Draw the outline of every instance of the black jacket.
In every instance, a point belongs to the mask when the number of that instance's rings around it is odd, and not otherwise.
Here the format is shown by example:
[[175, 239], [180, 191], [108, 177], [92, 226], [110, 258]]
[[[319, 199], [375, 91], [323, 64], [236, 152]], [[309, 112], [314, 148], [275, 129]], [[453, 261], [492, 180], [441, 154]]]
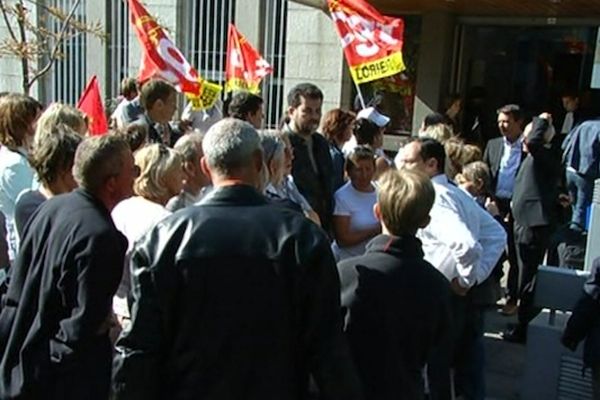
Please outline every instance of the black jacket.
[[297, 134], [291, 132], [290, 141], [294, 150], [294, 157], [292, 169], [292, 174], [294, 181], [302, 195], [306, 198], [314, 210], [319, 216], [323, 227], [326, 231], [330, 230], [333, 210], [334, 206], [333, 201], [333, 165], [329, 150], [329, 144], [323, 136], [317, 133], [312, 133], [312, 147], [314, 156], [318, 171], [316, 173], [311, 164], [308, 152], [308, 148], [304, 139]]
[[527, 139], [528, 154], [522, 163], [516, 177], [512, 201], [512, 209], [515, 222], [523, 227], [531, 227], [552, 225], [557, 222], [556, 207], [558, 195], [558, 186], [561, 174], [560, 151], [555, 147], [544, 144], [543, 136], [549, 124], [548, 120], [535, 117], [533, 121], [533, 128]]
[[255, 189], [245, 185], [235, 185], [216, 189], [198, 205], [181, 210], [162, 221], [138, 242], [132, 254], [132, 278], [133, 296], [131, 328], [117, 342], [118, 355], [115, 362], [114, 385], [116, 399], [281, 400], [306, 398], [308, 377], [312, 372], [324, 399], [359, 399], [358, 384], [343, 337], [339, 309], [339, 280], [327, 238], [321, 229], [297, 212], [269, 204]]
[[445, 277], [423, 258], [421, 243], [415, 236], [394, 237], [379, 235], [368, 244], [365, 255], [345, 260], [338, 264], [342, 285], [342, 306], [345, 313], [345, 328], [355, 363], [363, 384], [366, 399], [378, 400], [423, 399], [422, 369], [436, 347], [448, 342], [451, 300], [449, 284]]
[[[501, 160], [504, 153], [504, 137], [499, 137], [489, 140], [486, 146], [483, 157], [483, 161], [489, 166], [490, 172], [491, 181], [491, 185], [490, 189], [492, 194], [495, 195], [498, 181], [498, 176], [500, 169]], [[520, 163], [525, 159], [526, 153], [522, 152]]]
[[582, 295], [575, 307], [563, 334], [562, 343], [567, 347], [574, 351], [579, 343], [586, 338], [584, 349], [584, 364], [587, 366], [600, 367], [600, 257], [594, 261], [590, 277], [585, 284]]
[[11, 271], [11, 279], [0, 317], [0, 399], [106, 399], [109, 389], [112, 352], [107, 329], [101, 329], [112, 311], [112, 298], [121, 279], [127, 240], [115, 227], [106, 207], [83, 189], [52, 198], [39, 207], [26, 226], [19, 254]]

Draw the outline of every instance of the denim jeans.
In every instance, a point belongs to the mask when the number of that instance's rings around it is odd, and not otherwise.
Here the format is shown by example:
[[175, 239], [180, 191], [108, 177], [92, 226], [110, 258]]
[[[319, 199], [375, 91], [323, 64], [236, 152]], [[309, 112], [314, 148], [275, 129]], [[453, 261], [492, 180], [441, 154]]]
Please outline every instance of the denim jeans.
[[583, 176], [571, 170], [567, 170], [566, 173], [567, 188], [572, 201], [572, 214], [571, 223], [586, 229], [586, 215], [588, 207], [591, 205], [594, 185], [594, 179]]

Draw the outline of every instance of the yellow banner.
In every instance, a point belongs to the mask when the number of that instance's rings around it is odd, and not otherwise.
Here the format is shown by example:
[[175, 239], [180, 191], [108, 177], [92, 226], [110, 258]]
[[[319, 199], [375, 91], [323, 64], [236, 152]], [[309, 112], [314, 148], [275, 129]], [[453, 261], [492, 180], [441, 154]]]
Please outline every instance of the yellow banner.
[[189, 100], [192, 105], [192, 109], [195, 111], [212, 108], [218, 100], [221, 92], [223, 88], [220, 85], [203, 80], [201, 81], [202, 85], [202, 89], [200, 96], [187, 95]]
[[228, 92], [238, 90], [243, 91], [247, 91], [254, 94], [260, 94], [260, 87], [258, 83], [249, 83], [248, 81], [238, 78], [231, 78], [226, 82], [225, 87], [225, 91]]
[[386, 57], [373, 61], [354, 66], [350, 66], [350, 69], [353, 80], [358, 84], [369, 82], [394, 75], [406, 69], [401, 52], [396, 52]]

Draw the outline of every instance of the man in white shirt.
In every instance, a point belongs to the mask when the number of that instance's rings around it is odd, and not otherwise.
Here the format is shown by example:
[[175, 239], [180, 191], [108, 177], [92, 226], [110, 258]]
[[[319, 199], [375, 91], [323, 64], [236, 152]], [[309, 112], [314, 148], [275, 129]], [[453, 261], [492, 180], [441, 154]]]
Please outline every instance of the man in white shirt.
[[[459, 354], [455, 362], [457, 381], [467, 398], [483, 399], [485, 395], [483, 368], [483, 349], [479, 342], [483, 334], [480, 312], [465, 296], [470, 288], [486, 280], [501, 256], [506, 242], [506, 233], [503, 227], [484, 209], [476, 203], [474, 199], [460, 189], [444, 174], [445, 156], [444, 145], [433, 139], [414, 139], [402, 148], [397, 159], [398, 167], [422, 171], [431, 178], [436, 194], [436, 198], [430, 214], [431, 222], [426, 228], [420, 230], [417, 235], [422, 242], [426, 260], [443, 273], [450, 282], [453, 290], [457, 294], [454, 299], [455, 343], [461, 343], [460, 354], [457, 347], [452, 353]], [[430, 377], [434, 386], [438, 385], [445, 386], [443, 371], [444, 359], [437, 359], [432, 361], [431, 369], [436, 369], [434, 377]], [[475, 336], [468, 330], [476, 330]]]
[[443, 145], [432, 139], [416, 139], [404, 146], [398, 158], [398, 168], [416, 169], [426, 173], [431, 179], [436, 191], [436, 199], [431, 214], [432, 221], [427, 228], [420, 231], [418, 235], [423, 242], [425, 258], [443, 273], [452, 283], [453, 288], [457, 294], [464, 294], [471, 287], [484, 281], [488, 277], [499, 258], [506, 242], [506, 234], [498, 222], [471, 198], [448, 179], [444, 172], [445, 154]]

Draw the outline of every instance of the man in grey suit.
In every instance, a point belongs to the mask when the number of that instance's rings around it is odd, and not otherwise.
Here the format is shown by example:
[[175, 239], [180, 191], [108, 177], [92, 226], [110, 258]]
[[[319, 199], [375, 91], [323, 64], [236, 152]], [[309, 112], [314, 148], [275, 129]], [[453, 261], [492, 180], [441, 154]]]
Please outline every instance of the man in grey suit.
[[508, 235], [507, 244], [507, 254], [510, 267], [507, 283], [507, 301], [502, 311], [506, 316], [516, 313], [519, 294], [518, 287], [518, 268], [513, 233], [513, 220], [510, 205], [513, 194], [516, 175], [522, 162], [526, 155], [522, 150], [522, 129], [523, 117], [519, 105], [510, 104], [502, 107], [498, 111], [498, 129], [503, 136], [489, 140], [484, 153], [484, 160], [490, 168], [491, 180], [491, 193], [498, 208]]

